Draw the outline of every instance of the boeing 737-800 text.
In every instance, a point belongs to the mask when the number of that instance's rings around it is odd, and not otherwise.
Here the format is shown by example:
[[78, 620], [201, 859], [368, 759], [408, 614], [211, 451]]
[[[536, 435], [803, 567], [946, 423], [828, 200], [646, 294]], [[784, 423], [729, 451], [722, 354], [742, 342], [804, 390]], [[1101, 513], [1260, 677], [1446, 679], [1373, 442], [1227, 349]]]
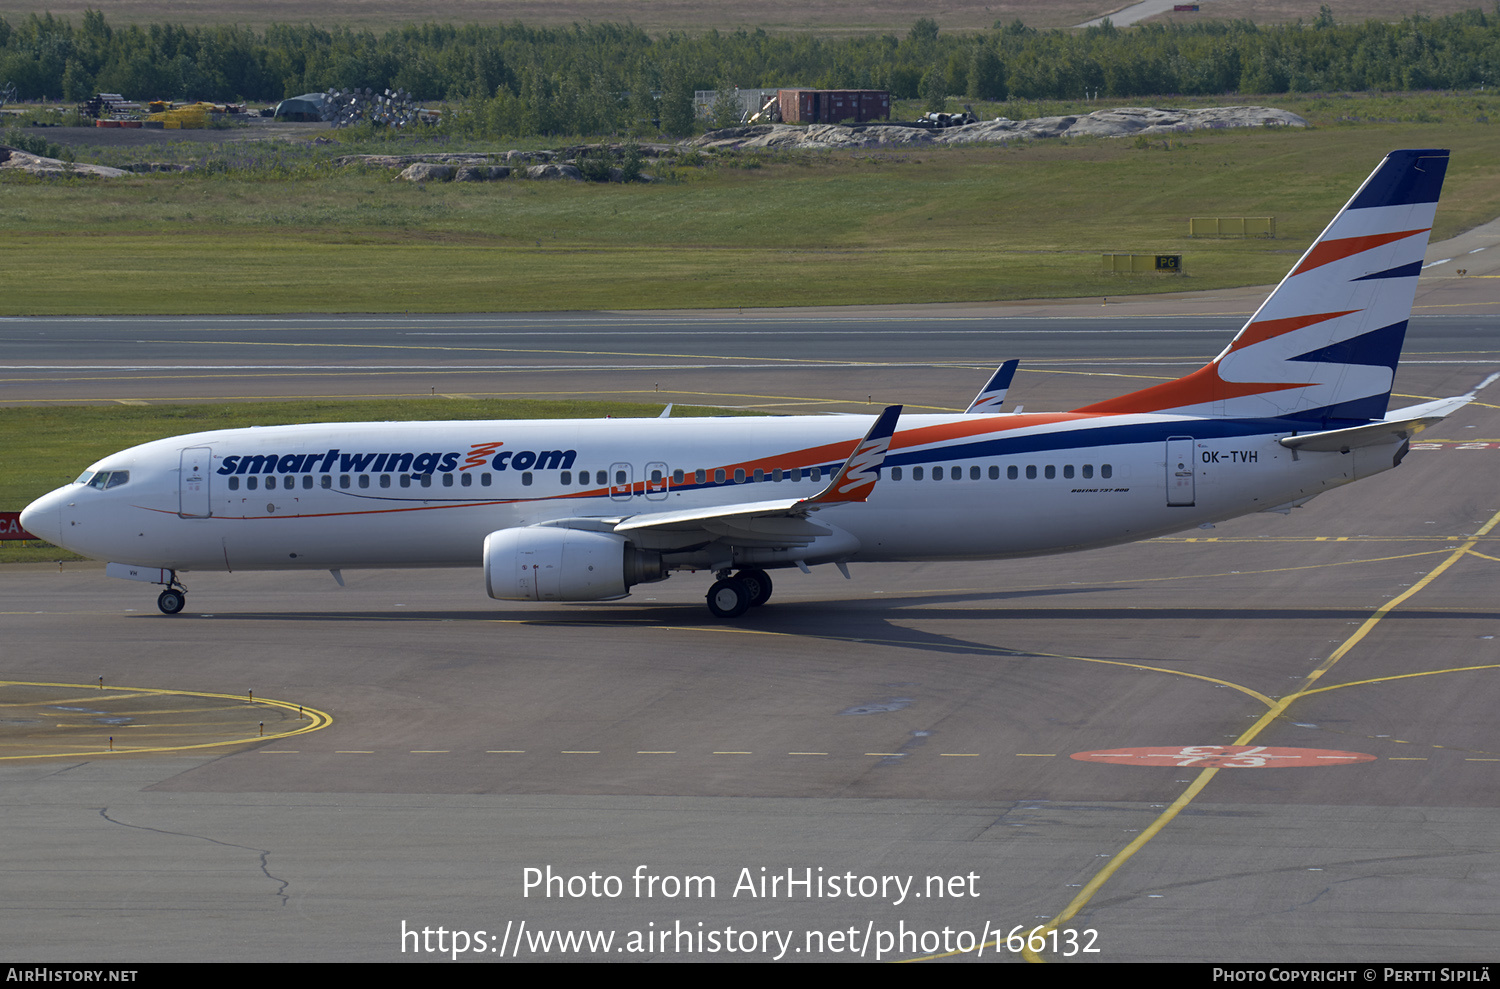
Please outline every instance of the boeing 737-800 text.
[[69, 484], [34, 501], [21, 516], [30, 533], [108, 564], [108, 574], [165, 585], [158, 607], [171, 615], [186, 604], [179, 574], [197, 570], [330, 569], [482, 566], [489, 596], [518, 601], [607, 601], [680, 570], [715, 574], [706, 600], [714, 615], [731, 619], [768, 600], [771, 569], [862, 562], [1022, 557], [1124, 543], [1255, 512], [1296, 507], [1324, 491], [1400, 465], [1411, 435], [1462, 406], [1473, 394], [1387, 412], [1390, 392], [1448, 159], [1446, 150], [1402, 150], [1387, 156], [1220, 355], [1182, 378], [1066, 413], [997, 413], [1015, 366], [1008, 362], [963, 415], [905, 415], [894, 405], [877, 416], [311, 424], [204, 432], [150, 442], [102, 458]]

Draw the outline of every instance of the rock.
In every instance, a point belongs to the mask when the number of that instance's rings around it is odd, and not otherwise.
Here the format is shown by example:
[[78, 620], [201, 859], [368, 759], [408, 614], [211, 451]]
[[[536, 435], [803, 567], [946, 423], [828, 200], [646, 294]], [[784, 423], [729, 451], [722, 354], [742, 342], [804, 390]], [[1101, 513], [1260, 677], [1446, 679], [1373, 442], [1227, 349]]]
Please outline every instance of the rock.
[[458, 168], [454, 176], [454, 181], [473, 182], [489, 181], [507, 178], [512, 170], [506, 166], [492, 166], [466, 165]]
[[421, 162], [408, 165], [396, 178], [412, 182], [441, 181], [449, 181], [453, 179], [456, 169], [453, 165], [427, 162]]
[[108, 177], [120, 177], [130, 174], [127, 170], [105, 166], [66, 162], [56, 159], [39, 156], [5, 146], [0, 146], [0, 169], [8, 169], [46, 178], [77, 176]]
[[541, 180], [568, 179], [576, 181], [582, 181], [582, 174], [576, 165], [568, 164], [545, 164], [528, 166], [525, 171], [526, 178]]
[[831, 124], [802, 126], [780, 124], [725, 128], [707, 133], [690, 144], [707, 148], [772, 148], [795, 147], [828, 148], [872, 147], [891, 144], [914, 145], [950, 144], [1088, 136], [1114, 137], [1142, 135], [1152, 136], [1226, 127], [1308, 126], [1306, 120], [1291, 112], [1272, 108], [1251, 106], [1196, 109], [1119, 108], [1096, 111], [1090, 114], [1040, 118], [1018, 121], [1002, 118], [938, 130], [877, 123], [844, 126]]
[[423, 153], [404, 155], [352, 155], [340, 156], [334, 159], [335, 164], [340, 166], [361, 165], [368, 167], [391, 168], [402, 168], [415, 163], [433, 163], [455, 165], [486, 165], [490, 157], [482, 153]]

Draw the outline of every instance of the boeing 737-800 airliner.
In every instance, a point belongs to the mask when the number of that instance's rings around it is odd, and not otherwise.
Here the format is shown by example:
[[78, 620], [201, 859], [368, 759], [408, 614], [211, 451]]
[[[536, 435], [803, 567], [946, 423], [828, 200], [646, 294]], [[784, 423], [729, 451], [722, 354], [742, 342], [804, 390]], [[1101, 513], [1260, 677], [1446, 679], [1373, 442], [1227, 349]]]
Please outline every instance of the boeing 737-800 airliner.
[[170, 615], [186, 604], [179, 574], [196, 570], [328, 569], [481, 566], [491, 598], [525, 601], [608, 600], [682, 570], [714, 573], [707, 600], [713, 614], [730, 619], [768, 600], [771, 569], [860, 562], [1003, 558], [1085, 549], [1152, 537], [1246, 514], [1301, 505], [1321, 492], [1399, 465], [1414, 433], [1461, 407], [1473, 394], [1386, 411], [1448, 157], [1443, 150], [1402, 150], [1387, 156], [1221, 354], [1183, 378], [1066, 413], [998, 413], [1015, 364], [1004, 365], [964, 415], [905, 415], [894, 405], [878, 416], [312, 424], [203, 432], [146, 443], [102, 458], [71, 483], [34, 501], [21, 516], [30, 533], [108, 564], [108, 574], [165, 585], [158, 607]]

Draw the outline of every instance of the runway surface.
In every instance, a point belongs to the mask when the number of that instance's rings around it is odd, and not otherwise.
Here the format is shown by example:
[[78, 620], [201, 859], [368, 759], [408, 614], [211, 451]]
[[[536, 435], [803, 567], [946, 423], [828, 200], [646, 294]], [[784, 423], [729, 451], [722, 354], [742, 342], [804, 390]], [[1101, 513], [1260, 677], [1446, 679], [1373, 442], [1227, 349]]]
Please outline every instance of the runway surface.
[[[1400, 469], [1320, 497], [1304, 508], [1100, 552], [1004, 563], [858, 567], [778, 574], [774, 601], [729, 626], [711, 620], [701, 600], [708, 581], [680, 574], [617, 603], [532, 608], [489, 601], [479, 571], [349, 573], [342, 589], [328, 575], [193, 574], [184, 615], [157, 615], [152, 587], [107, 579], [95, 565], [0, 567], [6, 680], [66, 686], [0, 688], [5, 897], [0, 947], [27, 961], [541, 959], [894, 959], [940, 956], [992, 960], [1022, 961], [1004, 935], [1055, 922], [1047, 961], [1476, 961], [1496, 959], [1500, 738], [1493, 716], [1500, 665], [1500, 401], [1491, 393], [1423, 436]], [[5, 402], [143, 401], [297, 395], [562, 393], [761, 407], [772, 411], [859, 410], [865, 401], [961, 408], [1001, 358], [1023, 359], [1011, 399], [1035, 410], [1070, 407], [1181, 374], [1219, 350], [1243, 318], [1233, 298], [1121, 326], [1040, 305], [1009, 320], [990, 310], [745, 314], [4, 321]], [[1406, 403], [1463, 392], [1500, 366], [1495, 320], [1474, 309], [1415, 320], [1396, 387]], [[19, 759], [18, 734], [43, 738], [52, 723], [67, 755]], [[560, 930], [612, 941], [543, 942]]]

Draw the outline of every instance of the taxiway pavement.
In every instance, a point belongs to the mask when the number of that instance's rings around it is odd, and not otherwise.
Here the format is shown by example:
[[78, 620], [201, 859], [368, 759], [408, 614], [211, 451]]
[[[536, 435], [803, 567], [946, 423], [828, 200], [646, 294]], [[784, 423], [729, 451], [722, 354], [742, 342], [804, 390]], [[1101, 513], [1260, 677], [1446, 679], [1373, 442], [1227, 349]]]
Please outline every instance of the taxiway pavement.
[[[703, 581], [683, 574], [612, 603], [535, 608], [489, 601], [478, 571], [348, 573], [342, 589], [327, 575], [192, 574], [187, 612], [157, 615], [150, 587], [106, 579], [94, 565], [2, 567], [5, 681], [71, 685], [46, 698], [0, 686], [0, 720], [10, 732], [67, 723], [71, 755], [0, 759], [5, 890], [0, 947], [26, 961], [412, 960], [481, 959], [874, 959], [929, 957], [1053, 921], [1062, 929], [1048, 960], [1118, 961], [1494, 960], [1500, 743], [1493, 715], [1500, 664], [1500, 404], [1491, 393], [1423, 436], [1400, 469], [1322, 496], [1304, 508], [1093, 553], [1000, 563], [926, 564], [778, 574], [773, 602], [726, 626], [708, 618]], [[941, 311], [870, 320], [848, 335], [843, 315], [758, 336], [786, 314], [719, 315], [727, 332], [706, 334], [673, 316], [658, 339], [618, 315], [449, 319], [420, 345], [460, 347], [443, 360], [475, 362], [474, 346], [536, 347], [499, 386], [482, 366], [452, 392], [542, 391], [572, 380], [579, 394], [641, 393], [650, 374], [671, 374], [670, 399], [803, 410], [820, 398], [960, 408], [1000, 358], [1024, 358], [1012, 397], [1035, 410], [1067, 407], [1181, 373], [1221, 347], [1243, 315], [1110, 329], [1082, 318], [1020, 325]], [[218, 377], [182, 366], [142, 380], [131, 367], [200, 363], [216, 341], [244, 340], [245, 364], [284, 361], [276, 325], [205, 319], [89, 328], [121, 351], [90, 350], [100, 374], [7, 381], [23, 401], [279, 395], [300, 390], [291, 375]], [[1494, 322], [1468, 314], [1415, 322], [1396, 390], [1411, 401], [1463, 392], [1500, 366]], [[255, 713], [223, 699], [248, 693], [331, 714], [331, 726], [301, 734], [191, 750], [221, 710], [235, 732]], [[345, 318], [369, 347], [404, 346], [433, 318]], [[354, 365], [352, 392], [374, 393], [371, 361], [413, 361], [409, 353], [339, 358], [316, 347], [297, 363]], [[183, 690], [179, 707], [156, 696], [132, 709], [124, 687]], [[318, 318], [291, 318], [298, 332], [336, 343], [342, 331]], [[541, 367], [563, 350], [588, 350], [591, 369]], [[324, 367], [299, 388], [332, 393], [343, 375]], [[99, 755], [75, 743], [88, 731], [117, 750]], [[546, 340], [493, 336], [511, 320]], [[614, 939], [569, 948], [553, 931]], [[1076, 756], [1129, 748], [1126, 764]], [[90, 708], [100, 676], [117, 702]], [[177, 356], [128, 343], [173, 340]]]

